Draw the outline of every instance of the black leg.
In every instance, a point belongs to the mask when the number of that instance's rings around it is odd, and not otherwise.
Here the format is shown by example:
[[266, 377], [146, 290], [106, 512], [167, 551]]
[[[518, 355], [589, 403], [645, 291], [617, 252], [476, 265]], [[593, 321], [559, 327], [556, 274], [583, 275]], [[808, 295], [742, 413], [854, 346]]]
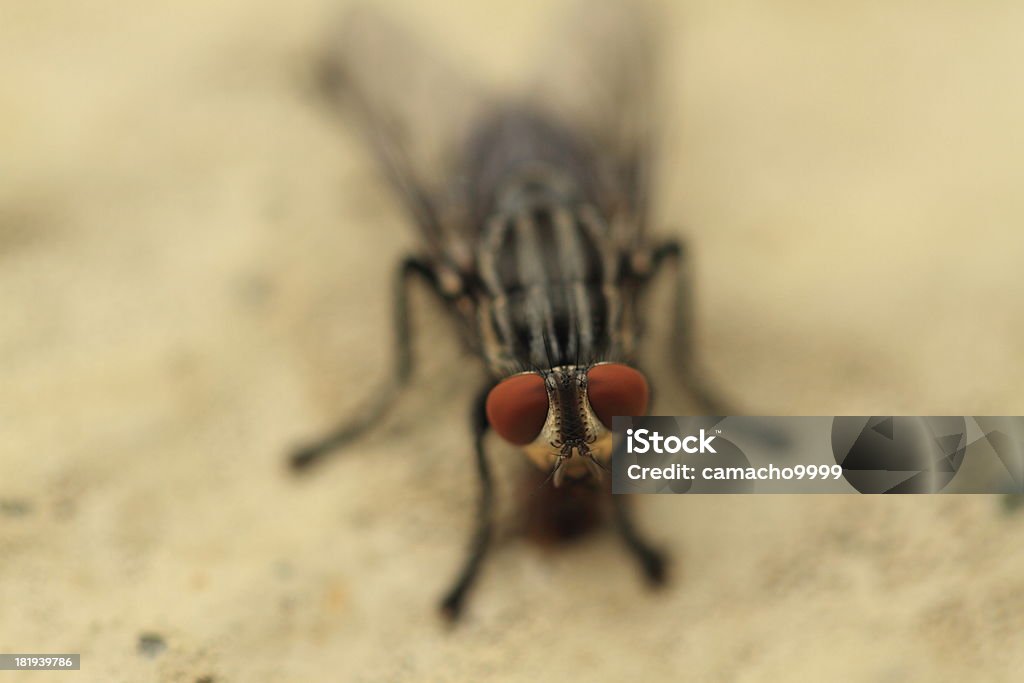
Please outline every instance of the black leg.
[[407, 257], [401, 264], [397, 272], [394, 288], [393, 321], [395, 341], [394, 376], [388, 384], [377, 391], [371, 401], [356, 415], [347, 418], [323, 437], [295, 451], [290, 457], [290, 465], [295, 470], [304, 470], [362, 435], [377, 423], [391, 409], [402, 389], [407, 385], [412, 369], [411, 334], [408, 311], [408, 289], [414, 275], [429, 284], [434, 291], [441, 295], [436, 276], [429, 264], [415, 257]]
[[488, 385], [475, 402], [472, 416], [475, 456], [480, 487], [480, 495], [474, 529], [467, 556], [460, 572], [441, 602], [442, 613], [449, 619], [454, 621], [459, 617], [467, 594], [475, 581], [483, 561], [489, 549], [492, 536], [494, 495], [490, 467], [486, 456], [484, 440], [489, 428], [485, 408], [487, 395], [491, 387]]
[[657, 586], [665, 583], [667, 571], [667, 560], [664, 554], [653, 548], [651, 544], [642, 537], [634, 525], [628, 505], [627, 495], [611, 495], [615, 523], [618, 531], [630, 552], [636, 557], [646, 578], [650, 584]]
[[728, 405], [704, 379], [696, 361], [694, 337], [695, 326], [692, 273], [685, 246], [682, 242], [671, 240], [658, 245], [651, 253], [644, 272], [638, 273], [643, 280], [648, 280], [656, 276], [664, 264], [669, 263], [675, 272], [675, 308], [673, 316], [673, 339], [672, 344], [673, 364], [686, 389], [702, 411], [710, 415], [729, 415], [733, 412]]

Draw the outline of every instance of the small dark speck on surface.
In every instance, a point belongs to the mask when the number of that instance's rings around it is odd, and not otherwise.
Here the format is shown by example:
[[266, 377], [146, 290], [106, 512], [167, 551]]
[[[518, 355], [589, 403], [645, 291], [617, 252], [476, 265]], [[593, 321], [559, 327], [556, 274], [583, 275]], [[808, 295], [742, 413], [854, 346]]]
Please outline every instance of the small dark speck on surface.
[[144, 633], [139, 636], [137, 648], [139, 653], [144, 656], [152, 658], [160, 654], [166, 649], [167, 645], [163, 638], [159, 634], [151, 633]]
[[274, 573], [277, 578], [282, 580], [286, 580], [291, 578], [294, 572], [292, 565], [285, 561], [281, 560], [274, 564]]
[[62, 498], [54, 503], [53, 507], [53, 511], [57, 519], [62, 521], [71, 519], [74, 515], [76, 511], [76, 506], [74, 500], [67, 498]]
[[215, 678], [212, 676], [203, 676], [196, 679], [194, 683], [215, 683]]
[[53, 209], [48, 205], [31, 203], [24, 206], [0, 206], [0, 257], [7, 257], [15, 253], [19, 249], [45, 243], [47, 238], [52, 236], [57, 219], [45, 212]]
[[13, 517], [21, 517], [29, 515], [34, 510], [31, 502], [25, 500], [13, 499], [0, 499], [0, 514]]
[[246, 305], [252, 308], [257, 309], [262, 307], [268, 303], [274, 292], [275, 288], [273, 281], [268, 276], [261, 274], [254, 274], [246, 277], [238, 284], [238, 291], [241, 301]]
[[1013, 513], [1024, 509], [1024, 494], [1006, 494], [1003, 499], [1003, 505], [1005, 513]]

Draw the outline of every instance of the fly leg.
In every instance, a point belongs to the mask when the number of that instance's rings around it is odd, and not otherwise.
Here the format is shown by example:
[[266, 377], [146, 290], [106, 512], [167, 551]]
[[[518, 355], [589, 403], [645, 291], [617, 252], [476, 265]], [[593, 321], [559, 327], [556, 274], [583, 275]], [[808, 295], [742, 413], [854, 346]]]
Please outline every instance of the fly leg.
[[440, 604], [443, 615], [453, 621], [459, 617], [467, 594], [478, 575], [483, 560], [489, 549], [492, 536], [494, 493], [490, 467], [486, 454], [484, 440], [489, 428], [486, 412], [486, 399], [490, 386], [480, 393], [473, 407], [472, 420], [476, 466], [480, 489], [480, 495], [473, 534], [471, 538], [468, 553], [460, 572]]
[[661, 552], [655, 549], [636, 529], [626, 495], [611, 495], [615, 526], [630, 552], [636, 557], [647, 580], [650, 584], [656, 586], [661, 585], [665, 582], [668, 562], [666, 556]]
[[704, 379], [695, 360], [693, 287], [691, 267], [685, 244], [671, 239], [658, 245], [646, 256], [643, 263], [633, 266], [634, 274], [642, 281], [648, 281], [659, 273], [663, 265], [671, 265], [675, 275], [675, 309], [673, 313], [672, 351], [675, 368], [688, 392], [703, 412], [710, 415], [726, 415], [733, 414], [729, 406]]
[[356, 416], [348, 418], [319, 439], [300, 448], [290, 455], [290, 466], [295, 470], [304, 470], [319, 461], [325, 456], [336, 451], [364, 434], [388, 413], [411, 376], [412, 365], [411, 334], [408, 311], [408, 292], [413, 276], [417, 276], [428, 284], [438, 295], [443, 296], [435, 271], [427, 262], [415, 257], [407, 257], [402, 262], [397, 272], [394, 288], [393, 323], [395, 334], [394, 374], [390, 382], [376, 392], [374, 397]]

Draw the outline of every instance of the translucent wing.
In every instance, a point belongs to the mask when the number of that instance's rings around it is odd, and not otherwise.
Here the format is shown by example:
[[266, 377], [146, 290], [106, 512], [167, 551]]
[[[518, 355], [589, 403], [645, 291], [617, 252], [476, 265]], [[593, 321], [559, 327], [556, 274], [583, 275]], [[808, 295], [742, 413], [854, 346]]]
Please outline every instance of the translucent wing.
[[466, 201], [460, 194], [457, 171], [466, 138], [478, 119], [491, 108], [489, 96], [398, 26], [371, 8], [361, 7], [349, 13], [333, 36], [322, 63], [322, 81], [326, 95], [342, 112], [354, 116], [389, 182], [396, 188], [404, 204], [423, 233], [429, 250], [435, 255], [462, 267], [467, 266], [470, 252], [465, 227], [458, 224]]
[[608, 180], [605, 211], [614, 220], [621, 237], [628, 242], [639, 239], [645, 225], [655, 131], [656, 103], [655, 67], [658, 38], [652, 11], [644, 3], [609, 0], [581, 0], [571, 11], [563, 25], [557, 30], [550, 50], [542, 54], [531, 94], [540, 108], [556, 116], [589, 140]]
[[598, 195], [604, 214], [612, 219], [617, 238], [626, 243], [638, 240], [645, 224], [654, 129], [654, 21], [642, 5], [612, 0], [582, 0], [557, 29], [550, 49], [541, 51], [537, 73], [521, 101], [500, 102], [444, 62], [409, 34], [374, 10], [364, 7], [351, 12], [334, 36], [324, 60], [325, 91], [333, 102], [356, 117], [381, 167], [423, 233], [430, 250], [466, 271], [472, 266], [471, 243], [476, 233], [470, 222], [481, 217], [467, 211], [476, 198], [466, 196], [473, 179], [464, 178], [467, 147], [483, 121], [522, 106], [549, 115], [586, 142], [597, 162], [595, 172], [605, 180]]

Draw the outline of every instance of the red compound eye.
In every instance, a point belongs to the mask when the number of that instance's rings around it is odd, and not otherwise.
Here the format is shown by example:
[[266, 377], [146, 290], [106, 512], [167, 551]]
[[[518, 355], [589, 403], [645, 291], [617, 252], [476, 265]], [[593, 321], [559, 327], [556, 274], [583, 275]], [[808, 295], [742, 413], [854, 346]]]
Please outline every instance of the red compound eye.
[[638, 416], [646, 413], [649, 397], [649, 388], [644, 375], [635, 369], [619, 363], [610, 363], [595, 366], [587, 373], [588, 382], [587, 393], [592, 408], [597, 416], [606, 427], [611, 428], [613, 416]]
[[539, 375], [532, 372], [513, 376], [502, 381], [491, 390], [486, 400], [486, 412], [490, 424], [501, 437], [513, 444], [522, 446], [533, 442], [540, 433], [546, 420], [548, 412], [548, 396], [544, 379]]

